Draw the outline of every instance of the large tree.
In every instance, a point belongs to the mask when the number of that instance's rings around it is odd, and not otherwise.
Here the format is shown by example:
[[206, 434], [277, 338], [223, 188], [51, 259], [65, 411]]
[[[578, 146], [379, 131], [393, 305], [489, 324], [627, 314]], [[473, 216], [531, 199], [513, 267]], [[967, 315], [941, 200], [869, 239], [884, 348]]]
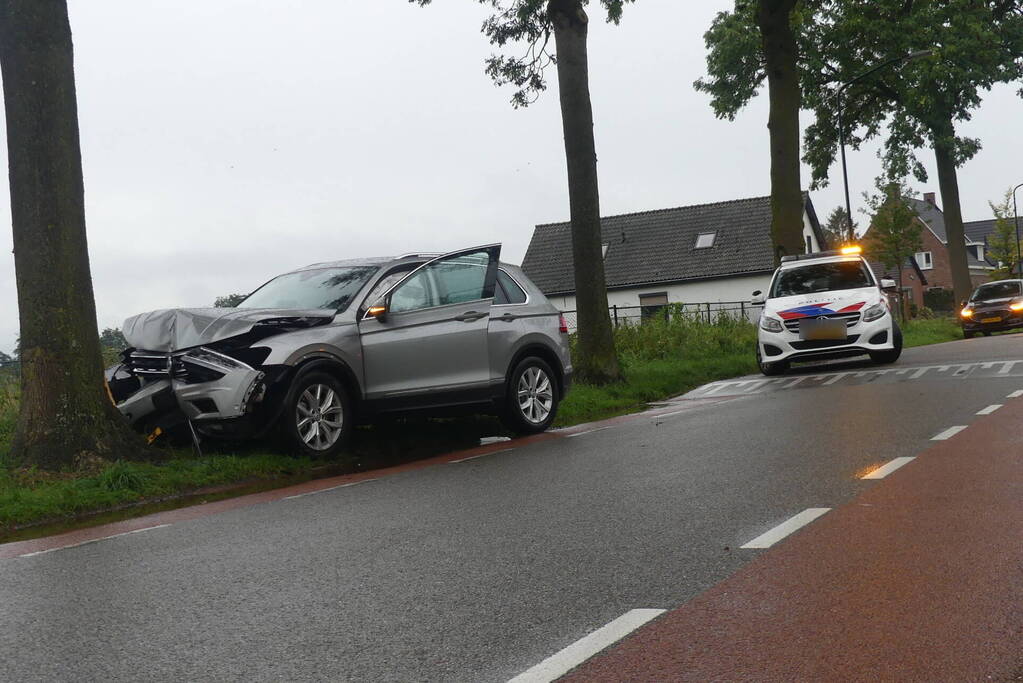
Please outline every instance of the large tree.
[[831, 0], [824, 5], [812, 36], [816, 43], [815, 53], [827, 57], [814, 62], [816, 87], [805, 91], [807, 103], [816, 113], [816, 123], [806, 130], [806, 159], [812, 165], [815, 184], [822, 185], [835, 158], [838, 138], [836, 102], [827, 83], [839, 84], [893, 58], [933, 48], [934, 56], [877, 72], [849, 87], [844, 94], [844, 116], [849, 144], [856, 149], [862, 141], [886, 133], [883, 157], [889, 177], [903, 177], [910, 172], [923, 183], [928, 175], [915, 155], [917, 149], [928, 146], [933, 150], [941, 195], [956, 300], [967, 299], [971, 291], [956, 170], [980, 150], [980, 141], [958, 135], [957, 124], [969, 119], [982, 100], [982, 94], [996, 83], [1016, 81], [1023, 77], [1023, 13], [1018, 0], [947, 0], [943, 2], [894, 0], [846, 1]]
[[[495, 11], [484, 23], [483, 30], [493, 45], [502, 47], [510, 43], [527, 45], [524, 56], [494, 55], [487, 60], [486, 71], [498, 85], [511, 84], [517, 87], [511, 102], [517, 107], [528, 106], [546, 89], [545, 70], [553, 64], [557, 70], [567, 166], [578, 329], [578, 342], [574, 365], [577, 378], [583, 382], [602, 384], [621, 380], [621, 373], [609, 314], [603, 262], [597, 166], [589, 85], [587, 43], [589, 20], [584, 8], [589, 0], [476, 0]], [[634, 0], [600, 0], [610, 22], [618, 23], [623, 5]], [[430, 4], [431, 0], [409, 0], [420, 5]]]
[[105, 389], [85, 231], [84, 196], [71, 37], [66, 0], [0, 0], [0, 60], [6, 117], [15, 264], [20, 319], [21, 407], [10, 454], [18, 461], [47, 468], [76, 467], [98, 458], [135, 456], [142, 452], [141, 442], [113, 406]]
[[785, 254], [797, 254], [803, 250], [803, 203], [800, 173], [800, 130], [799, 117], [802, 97], [801, 84], [801, 32], [810, 3], [793, 0], [736, 0], [734, 11], [718, 13], [704, 38], [708, 49], [707, 62], [708, 77], [695, 81], [694, 88], [712, 95], [711, 103], [717, 117], [730, 120], [754, 98], [766, 80], [768, 87], [772, 233], [776, 259]]

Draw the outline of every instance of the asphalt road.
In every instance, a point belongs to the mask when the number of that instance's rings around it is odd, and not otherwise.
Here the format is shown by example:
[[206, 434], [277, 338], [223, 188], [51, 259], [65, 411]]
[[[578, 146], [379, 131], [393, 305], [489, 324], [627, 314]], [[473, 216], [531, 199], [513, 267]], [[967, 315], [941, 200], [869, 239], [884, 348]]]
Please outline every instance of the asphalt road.
[[0, 660], [8, 680], [229, 680], [507, 681], [633, 609], [675, 609], [735, 573], [765, 551], [740, 547], [808, 508], [836, 508], [884, 482], [858, 478], [894, 458], [915, 456], [951, 425], [970, 425], [978, 411], [1023, 388], [1023, 335], [1009, 335], [908, 350], [897, 365], [880, 368], [856, 361], [800, 369], [777, 382], [703, 388], [652, 416], [641, 416], [522, 445], [470, 461], [441, 464], [311, 495], [244, 507], [54, 552], [0, 559]]

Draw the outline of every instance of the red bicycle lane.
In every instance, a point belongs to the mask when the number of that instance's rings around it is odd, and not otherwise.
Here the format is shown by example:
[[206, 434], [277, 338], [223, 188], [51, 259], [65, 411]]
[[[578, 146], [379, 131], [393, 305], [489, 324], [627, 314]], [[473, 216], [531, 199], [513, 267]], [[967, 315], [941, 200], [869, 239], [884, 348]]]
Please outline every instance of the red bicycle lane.
[[1011, 401], [995, 413], [976, 419], [969, 428], [948, 440], [936, 442], [905, 467], [766, 552], [731, 577], [575, 669], [563, 681], [1023, 681], [1023, 439], [1023, 401]]

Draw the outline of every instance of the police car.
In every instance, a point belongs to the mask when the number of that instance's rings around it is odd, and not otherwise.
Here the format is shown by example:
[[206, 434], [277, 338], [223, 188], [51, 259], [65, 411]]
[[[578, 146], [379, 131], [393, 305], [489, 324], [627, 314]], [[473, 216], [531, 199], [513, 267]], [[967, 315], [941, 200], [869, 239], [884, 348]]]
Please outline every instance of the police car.
[[793, 361], [811, 360], [867, 355], [876, 363], [893, 363], [899, 358], [902, 348], [902, 333], [892, 314], [886, 292], [897, 289], [894, 280], [882, 279], [879, 283], [857, 246], [834, 251], [783, 257], [780, 267], [776, 270], [767, 293], [755, 291], [753, 303], [764, 307], [758, 325], [757, 362], [763, 374], [768, 376], [784, 373]]

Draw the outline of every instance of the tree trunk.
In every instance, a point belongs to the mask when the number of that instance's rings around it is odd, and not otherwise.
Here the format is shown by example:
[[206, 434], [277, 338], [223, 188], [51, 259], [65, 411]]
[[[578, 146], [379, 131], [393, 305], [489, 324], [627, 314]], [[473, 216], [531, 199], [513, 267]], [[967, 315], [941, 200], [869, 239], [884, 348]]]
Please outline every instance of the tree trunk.
[[14, 460], [50, 469], [81, 466], [99, 458], [139, 456], [143, 451], [141, 439], [131, 432], [105, 391], [85, 230], [84, 195], [73, 67], [73, 52], [66, 0], [0, 0], [0, 55], [6, 116], [15, 264], [21, 331], [22, 391], [20, 412], [12, 445]]
[[800, 175], [800, 138], [799, 117], [801, 94], [797, 64], [798, 54], [796, 39], [791, 26], [791, 14], [797, 0], [759, 0], [758, 19], [769, 89], [769, 123], [771, 166], [772, 235], [776, 262], [785, 254], [797, 254], [803, 251], [803, 202]]
[[946, 231], [946, 235], [956, 304], [968, 299], [972, 293], [973, 287], [969, 272], [955, 158], [945, 142], [954, 138], [954, 128], [950, 118], [944, 130], [934, 132], [934, 149]]
[[578, 327], [578, 354], [574, 361], [576, 377], [582, 382], [604, 384], [622, 380], [609, 314], [603, 260], [597, 170], [591, 101], [588, 87], [587, 36], [588, 20], [579, 0], [549, 0], [548, 13], [555, 30], [558, 78], [567, 164]]

